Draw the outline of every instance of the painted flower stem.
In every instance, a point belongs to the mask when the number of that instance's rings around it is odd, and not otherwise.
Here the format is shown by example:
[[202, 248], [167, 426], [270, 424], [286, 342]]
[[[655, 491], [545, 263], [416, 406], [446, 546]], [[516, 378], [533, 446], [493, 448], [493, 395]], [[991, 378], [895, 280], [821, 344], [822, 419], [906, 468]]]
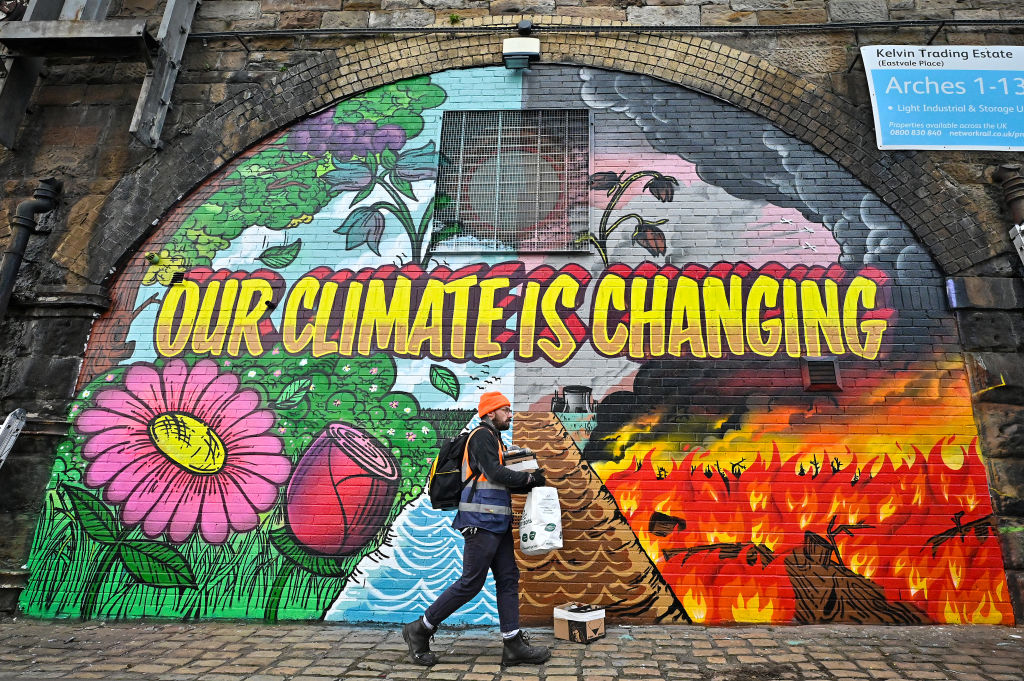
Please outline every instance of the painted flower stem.
[[650, 177], [652, 180], [665, 177], [659, 171], [643, 170], [635, 172], [619, 182], [612, 191], [610, 199], [603, 212], [599, 225], [597, 237], [588, 233], [583, 240], [594, 244], [605, 265], [610, 264], [607, 252], [607, 240], [623, 223], [629, 220], [637, 220], [638, 228], [646, 222], [640, 214], [632, 213], [619, 218], [609, 226], [609, 221], [619, 201], [630, 186], [644, 177]]
[[119, 534], [115, 543], [109, 545], [100, 543], [102, 549], [99, 560], [95, 565], [95, 569], [86, 585], [80, 611], [81, 620], [88, 620], [94, 617], [101, 587], [108, 577], [119, 555], [119, 545], [128, 535], [130, 530], [126, 529]]
[[294, 572], [296, 568], [295, 564], [289, 560], [285, 559], [278, 571], [270, 590], [264, 612], [264, 621], [268, 623], [277, 623], [279, 618], [279, 610], [283, 596], [285, 586], [288, 580]]

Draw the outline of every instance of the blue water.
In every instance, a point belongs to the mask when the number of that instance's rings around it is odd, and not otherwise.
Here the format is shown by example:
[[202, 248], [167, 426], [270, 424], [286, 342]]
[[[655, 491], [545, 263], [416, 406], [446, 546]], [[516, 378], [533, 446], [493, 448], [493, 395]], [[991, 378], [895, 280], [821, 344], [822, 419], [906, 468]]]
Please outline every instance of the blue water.
[[[398, 623], [412, 620], [420, 615], [461, 574], [463, 541], [458, 532], [450, 527], [454, 512], [433, 511], [426, 496], [421, 496], [393, 523], [390, 543], [361, 561], [354, 578], [326, 613], [325, 621]], [[494, 580], [489, 574], [483, 592], [445, 621], [445, 625], [497, 625]]]

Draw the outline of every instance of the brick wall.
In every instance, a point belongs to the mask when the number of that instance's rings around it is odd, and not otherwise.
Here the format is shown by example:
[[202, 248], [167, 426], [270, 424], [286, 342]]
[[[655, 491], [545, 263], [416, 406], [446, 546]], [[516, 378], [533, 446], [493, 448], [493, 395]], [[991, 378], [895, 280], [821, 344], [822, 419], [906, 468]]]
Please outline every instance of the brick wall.
[[[33, 241], [29, 260], [23, 270], [6, 334], [14, 351], [4, 360], [5, 396], [10, 407], [29, 404], [34, 417], [15, 455], [2, 473], [26, 493], [12, 501], [4, 520], [13, 530], [3, 549], [11, 566], [23, 562], [39, 504], [40, 490], [52, 460], [75, 461], [65, 413], [91, 318], [109, 295], [113, 304], [91, 336], [79, 389], [101, 373], [101, 365], [157, 359], [141, 353], [129, 311], [146, 297], [136, 298], [129, 272], [138, 259], [175, 220], [185, 220], [188, 203], [176, 203], [182, 193], [197, 201], [215, 180], [204, 178], [269, 133], [291, 127], [295, 122], [338, 99], [398, 78], [453, 68], [495, 64], [501, 35], [394, 39], [291, 38], [193, 41], [188, 49], [163, 150], [157, 154], [129, 143], [126, 134], [135, 92], [124, 86], [139, 83], [140, 67], [128, 64], [57, 64], [39, 90], [15, 151], [0, 151], [9, 179], [5, 184], [7, 209], [31, 193], [32, 178], [55, 174], [66, 178], [66, 206], [52, 216], [53, 234]], [[882, 199], [869, 214], [884, 215], [907, 240], [919, 243], [921, 272], [900, 273], [907, 280], [892, 288], [893, 306], [910, 337], [928, 336], [931, 346], [926, 352], [914, 344], [901, 361], [921, 362], [923, 354], [932, 358], [925, 376], [950, 375], [936, 380], [942, 396], [965, 399], [967, 385], [953, 319], [946, 313], [933, 319], [934, 311], [949, 307], [941, 296], [941, 274], [955, 274], [982, 286], [994, 286], [1019, 268], [1008, 249], [997, 190], [988, 180], [989, 172], [1006, 157], [996, 153], [882, 154], [873, 149], [862, 74], [845, 72], [856, 53], [851, 31], [808, 37], [801, 35], [724, 36], [721, 43], [670, 37], [557, 35], [544, 36], [545, 55], [552, 60], [650, 75], [707, 92], [764, 116], [755, 116], [678, 87], [654, 84], [643, 87], [665, 87], [687, 116], [687, 138], [745, 139], [770, 120], [772, 133], [789, 142], [812, 173], [821, 172], [842, 196], [867, 190]], [[645, 364], [619, 357], [615, 369], [586, 341], [573, 363], [559, 370], [542, 361], [515, 365], [513, 382], [517, 406], [538, 436], [536, 445], [552, 448], [546, 465], [559, 466], [575, 451], [579, 465], [565, 467], [560, 475], [585, 493], [567, 502], [582, 512], [600, 507], [600, 513], [574, 528], [582, 555], [594, 552], [596, 529], [612, 523], [615, 535], [634, 539], [624, 555], [608, 557], [609, 566], [622, 558], [642, 572], [654, 563], [662, 577], [645, 586], [657, 605], [642, 611], [625, 607], [618, 617], [683, 619], [699, 607], [684, 602], [689, 576], [713, 572], [712, 568], [666, 570], [673, 561], [728, 560], [721, 550], [667, 555], [664, 551], [701, 545], [673, 534], [671, 547], [652, 530], [653, 510], [633, 509], [617, 485], [645, 486], [609, 465], [605, 454], [581, 435], [599, 427], [598, 433], [629, 432], [648, 409], [671, 414], [672, 423], [682, 424], [696, 401], [693, 384], [707, 392], [736, 380], [737, 371], [758, 371], [760, 366], [712, 361], [677, 366], [669, 355]], [[651, 197], [631, 199], [654, 203], [650, 221], [667, 219], [663, 254], [653, 230], [635, 236], [628, 225], [616, 233], [619, 262], [631, 268], [647, 257], [682, 269], [687, 263], [751, 262], [768, 256], [762, 234], [744, 234], [728, 241], [719, 225], [731, 225], [737, 213], [749, 224], [761, 225], [734, 205], [739, 201], [764, 201], [771, 178], [770, 154], [742, 145], [733, 151], [724, 145], [703, 151], [638, 139], [631, 119], [598, 102], [606, 92], [588, 102], [595, 118], [595, 162], [600, 162], [602, 149], [624, 169], [639, 159], [671, 163], [651, 167], [672, 178], [678, 162], [698, 167], [725, 153], [743, 160], [734, 167], [719, 168], [701, 197], [674, 198], [670, 207]], [[993, 450], [992, 479], [997, 487], [996, 509], [1005, 528], [1018, 526], [1014, 434], [1019, 427], [1018, 388], [1001, 368], [1020, 350], [1019, 305], [999, 303], [1008, 330], [994, 345], [972, 340], [972, 323], [991, 309], [986, 296], [973, 296], [969, 313], [957, 313], [965, 348], [986, 353], [970, 363], [971, 391], [982, 395], [977, 421], [947, 434], [964, 446], [981, 428], [983, 449]], [[538, 7], [561, 17], [547, 21], [573, 25], [625, 18], [634, 23], [698, 23], [688, 17], [698, 9], [701, 24], [736, 20], [764, 24], [827, 20], [840, 21], [919, 17], [1012, 18], [1013, 8], [986, 4], [986, 10], [1002, 14], [971, 15], [972, 8], [929, 3], [903, 7], [909, 3], [829, 3], [732, 4], [726, 19], [724, 4], [637, 7], [569, 6]], [[426, 8], [330, 3], [324, 6], [214, 1], [205, 3], [193, 30], [240, 30], [324, 26], [413, 26], [439, 19], [448, 26], [456, 12], [462, 25], [473, 25], [475, 15], [534, 10], [469, 2], [465, 8]], [[585, 102], [578, 68], [552, 69], [525, 83], [521, 105], [532, 109], [540, 102]], [[529, 421], [551, 411], [552, 386], [586, 385], [595, 374], [603, 378], [592, 398], [599, 423], [578, 423], [566, 414], [549, 423]], [[307, 579], [323, 590], [299, 605], [282, 596], [282, 615], [307, 617], [325, 602], [339, 574], [321, 575], [298, 567], [283, 578], [288, 586]], [[779, 572], [755, 583], [795, 584], [791, 570], [806, 569], [821, 557], [808, 547], [799, 566], [790, 566], [799, 538], [770, 561], [763, 553], [762, 568]], [[852, 272], [864, 262], [839, 253], [863, 253], [851, 244], [867, 238], [854, 229], [811, 244], [832, 255], [803, 263], [839, 261]], [[947, 42], [1018, 43], [1014, 34], [951, 32], [942, 35]], [[775, 611], [774, 621], [811, 621], [822, 613], [787, 602], [792, 609]], [[774, 433], [769, 422], [759, 420], [740, 397], [724, 397], [741, 419]], [[1021, 566], [1012, 531], [1001, 534], [1012, 582]], [[550, 577], [534, 585], [544, 595], [525, 604], [537, 618], [553, 598], [574, 594], [544, 592]], [[478, 108], [455, 78], [446, 107]], [[780, 405], [800, 403], [773, 384], [762, 391]], [[796, 377], [800, 362], [788, 357], [774, 362], [782, 376]], [[746, 476], [772, 487], [779, 472], [767, 467]], [[149, 15], [160, 8], [124, 3], [120, 15]], [[872, 42], [922, 42], [903, 29]], [[337, 607], [337, 617], [358, 619], [359, 600]], [[937, 619], [926, 603], [911, 600], [905, 609]], [[384, 513], [386, 527], [407, 516], [397, 514], [405, 501]], [[586, 296], [596, 290], [602, 267], [593, 266]], [[406, 460], [399, 456], [402, 483], [415, 477]], [[262, 383], [260, 409], [272, 408], [270, 390]], [[881, 378], [858, 374], [857, 384], [864, 389]], [[436, 413], [425, 412], [423, 427], [437, 429]], [[167, 533], [151, 532], [151, 539], [178, 546]], [[727, 610], [710, 609], [705, 617], [729, 620]], [[813, 602], [813, 591], [802, 582], [801, 603]], [[303, 428], [310, 441], [320, 433], [311, 420]], [[168, 614], [180, 614], [161, 597], [152, 596]], [[264, 614], [233, 610], [239, 603], [232, 602], [221, 614]], [[345, 270], [343, 256], [321, 263]], [[303, 448], [287, 450], [296, 467]], [[982, 485], [976, 471], [960, 479]], [[124, 513], [119, 504], [108, 499], [108, 511]], [[751, 168], [761, 170], [731, 178], [721, 177]], [[424, 410], [444, 408], [427, 400], [419, 405]], [[902, 345], [883, 351], [901, 358]], [[66, 495], [46, 503], [73, 504]], [[830, 540], [827, 524], [814, 533]], [[818, 253], [800, 243], [800, 256]], [[685, 377], [685, 388], [664, 375]], [[660, 484], [683, 484], [669, 474]], [[396, 499], [412, 498], [411, 489], [403, 489]], [[897, 607], [892, 621], [909, 617]], [[544, 259], [557, 269], [568, 261]], [[521, 17], [510, 14], [495, 21], [511, 22]], [[397, 378], [393, 390], [410, 392]], [[197, 530], [189, 541], [209, 540]], [[766, 593], [757, 592], [763, 616]], [[775, 198], [783, 208], [791, 208], [786, 197]], [[320, 256], [336, 247], [325, 241]], [[825, 566], [833, 570], [835, 561], [826, 554]], [[636, 475], [646, 475], [643, 456]], [[127, 384], [123, 372], [110, 380]], [[894, 380], [898, 372], [890, 367], [885, 375]], [[640, 370], [640, 388], [630, 372]], [[250, 539], [258, 535], [244, 531], [237, 536]], [[160, 218], [157, 234], [148, 225]], [[842, 413], [861, 413], [849, 404]], [[81, 607], [69, 596], [66, 607]], [[654, 479], [660, 475], [648, 457]], [[279, 550], [265, 542], [262, 551]], [[102, 341], [104, 333], [118, 340]]]

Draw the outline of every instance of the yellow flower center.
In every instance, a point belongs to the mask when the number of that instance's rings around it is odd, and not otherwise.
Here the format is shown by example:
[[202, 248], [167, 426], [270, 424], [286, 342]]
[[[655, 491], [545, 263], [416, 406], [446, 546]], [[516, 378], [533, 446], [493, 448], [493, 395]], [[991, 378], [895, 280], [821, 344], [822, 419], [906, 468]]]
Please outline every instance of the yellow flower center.
[[149, 424], [148, 431], [149, 436], [160, 452], [179, 465], [189, 471], [200, 474], [210, 474], [218, 472], [224, 466], [226, 459], [226, 452], [224, 444], [218, 436], [209, 426], [189, 415], [177, 412], [168, 412], [158, 416]]

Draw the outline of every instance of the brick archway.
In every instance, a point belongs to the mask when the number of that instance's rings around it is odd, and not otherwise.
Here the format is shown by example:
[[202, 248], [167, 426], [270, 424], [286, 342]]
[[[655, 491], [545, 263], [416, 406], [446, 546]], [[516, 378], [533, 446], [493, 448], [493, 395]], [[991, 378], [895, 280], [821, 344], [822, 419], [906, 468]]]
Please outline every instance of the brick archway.
[[[611, 26], [624, 24], [550, 16], [531, 16], [541, 35], [545, 62], [579, 65], [650, 76], [713, 96], [761, 116], [835, 160], [871, 189], [909, 225], [946, 274], [965, 273], [1003, 250], [983, 229], [971, 198], [948, 182], [924, 155], [916, 153], [881, 153], [874, 147], [871, 116], [829, 92], [761, 58], [713, 41], [691, 36], [668, 36], [645, 33], [543, 33], [544, 26]], [[501, 33], [471, 34], [429, 34], [397, 39], [374, 37], [312, 57], [262, 86], [256, 86], [219, 105], [120, 182], [104, 204], [94, 224], [105, 225], [104, 233], [94, 232], [88, 251], [63, 267], [94, 283], [105, 282], [137, 247], [155, 221], [183, 195], [234, 157], [267, 135], [338, 100], [401, 79], [448, 70], [501, 64]], [[511, 31], [522, 16], [468, 20], [463, 26], [504, 25]]]

